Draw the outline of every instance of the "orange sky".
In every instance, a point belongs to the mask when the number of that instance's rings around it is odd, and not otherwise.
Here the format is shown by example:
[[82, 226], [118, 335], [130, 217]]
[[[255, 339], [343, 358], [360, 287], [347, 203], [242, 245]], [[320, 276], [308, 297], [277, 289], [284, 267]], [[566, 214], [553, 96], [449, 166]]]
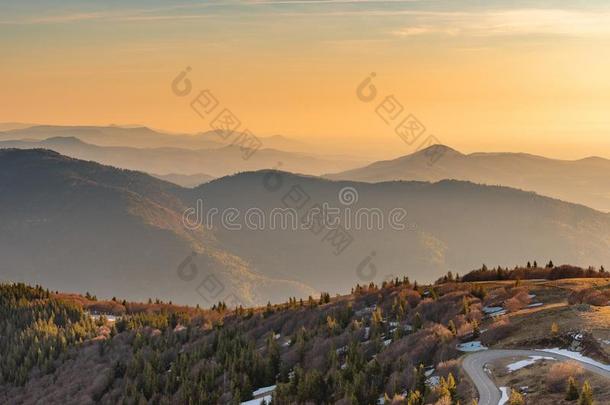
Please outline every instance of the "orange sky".
[[[404, 112], [414, 114], [440, 141], [462, 151], [523, 151], [561, 158], [576, 158], [591, 155], [610, 156], [610, 12], [599, 2], [591, 2], [588, 8], [565, 8], [565, 2], [538, 2], [536, 8], [517, 8], [506, 2], [491, 2], [485, 8], [460, 1], [249, 1], [210, 2], [201, 4], [176, 2], [143, 2], [131, 1], [94, 6], [75, 1], [59, 1], [60, 6], [44, 10], [35, 2], [0, 7], [0, 47], [3, 57], [0, 66], [0, 122], [29, 122], [55, 124], [141, 124], [166, 130], [194, 132], [209, 128], [188, 106], [188, 97], [180, 98], [171, 92], [171, 80], [188, 65], [194, 89], [210, 89], [224, 107], [230, 108], [247, 128], [260, 135], [280, 133], [317, 145], [321, 152], [369, 155], [372, 159], [411, 153], [418, 145], [405, 145], [374, 111], [384, 96], [393, 95], [404, 105]], [[372, 71], [379, 98], [368, 104], [356, 98], [356, 87]]]

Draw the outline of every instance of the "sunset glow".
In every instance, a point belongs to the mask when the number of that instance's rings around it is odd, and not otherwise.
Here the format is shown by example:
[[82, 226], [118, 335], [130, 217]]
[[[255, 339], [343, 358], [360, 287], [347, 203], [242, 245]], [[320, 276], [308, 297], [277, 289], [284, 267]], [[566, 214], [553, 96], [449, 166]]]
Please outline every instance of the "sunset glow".
[[359, 154], [373, 158], [392, 157], [412, 152], [374, 112], [375, 106], [363, 103], [354, 95], [357, 85], [373, 71], [380, 95], [393, 95], [444, 143], [462, 151], [521, 151], [562, 158], [577, 158], [593, 155], [610, 156], [610, 10], [601, 1], [578, 7], [563, 1], [532, 2], [511, 6], [496, 1], [484, 5], [463, 1], [272, 1], [146, 2], [138, 1], [94, 3], [64, 0], [47, 7], [31, 0], [5, 5], [0, 20], [0, 47], [3, 57], [0, 66], [0, 122], [15, 122], [75, 125], [139, 124], [176, 132], [206, 131], [209, 124], [193, 114], [187, 103], [171, 94], [170, 83], [185, 66], [193, 67], [190, 77], [196, 87], [208, 88], [254, 132], [262, 135], [283, 134], [314, 144], [323, 152]]

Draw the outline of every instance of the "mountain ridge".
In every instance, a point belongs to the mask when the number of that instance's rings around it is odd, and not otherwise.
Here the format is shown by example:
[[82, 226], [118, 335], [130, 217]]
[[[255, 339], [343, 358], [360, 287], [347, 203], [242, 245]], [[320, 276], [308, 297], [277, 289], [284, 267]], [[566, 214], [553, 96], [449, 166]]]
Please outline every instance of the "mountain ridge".
[[[174, 184], [156, 179], [144, 173], [120, 169], [71, 158], [46, 150], [15, 150], [0, 150], [0, 187], [2, 191], [0, 215], [3, 219], [0, 228], [1, 251], [3, 256], [2, 275], [20, 280], [27, 277], [30, 282], [44, 282], [52, 286], [67, 285], [69, 289], [80, 290], [89, 282], [101, 294], [109, 294], [113, 289], [141, 297], [143, 286], [152, 296], [171, 296], [177, 302], [200, 303], [207, 306], [214, 302], [204, 302], [195, 285], [188, 289], [176, 269], [192, 251], [197, 253], [199, 284], [206, 271], [214, 275], [227, 294], [234, 293], [246, 304], [279, 298], [289, 293], [308, 294], [314, 290], [290, 280], [276, 280], [250, 270], [243, 260], [219, 247], [212, 233], [202, 230], [194, 231], [183, 227], [182, 216], [186, 208], [179, 195], [185, 190]], [[36, 268], [44, 268], [46, 273], [39, 273]]]
[[393, 180], [411, 180], [434, 181], [445, 179], [467, 180], [482, 184], [500, 184], [519, 189], [531, 191], [570, 202], [583, 204], [604, 212], [610, 212], [610, 195], [600, 190], [610, 189], [610, 160], [597, 157], [591, 157], [574, 160], [562, 160], [524, 153], [496, 152], [491, 153], [481, 152], [466, 154], [458, 152], [441, 154], [439, 159], [431, 164], [428, 156], [436, 154], [433, 147], [394, 159], [375, 162], [360, 168], [337, 173], [328, 174], [323, 176], [335, 180], [351, 180], [369, 182], [377, 182]]
[[[290, 152], [264, 145], [254, 153], [245, 155], [245, 149], [237, 145], [214, 143], [206, 143], [202, 145], [186, 144], [181, 146], [167, 143], [162, 145], [134, 146], [113, 146], [95, 143], [98, 129], [92, 129], [96, 134], [93, 138], [81, 132], [73, 134], [54, 134], [50, 137], [38, 140], [26, 139], [18, 139], [0, 140], [0, 148], [48, 148], [73, 157], [96, 161], [117, 167], [164, 175], [168, 173], [174, 173], [182, 175], [191, 175], [203, 173], [213, 177], [219, 177], [239, 171], [269, 168], [280, 165], [292, 171], [317, 174], [330, 170], [349, 168], [359, 165], [362, 161], [353, 161], [348, 158], [341, 159], [314, 155], [301, 152]], [[8, 133], [0, 133], [0, 139], [6, 138]]]
[[[536, 258], [585, 266], [610, 263], [610, 216], [590, 208], [507, 187], [480, 185], [470, 182], [447, 180], [435, 183], [418, 181], [395, 181], [375, 184], [339, 181], [270, 170], [238, 173], [189, 189], [136, 172], [70, 158], [49, 150], [0, 150], [0, 252], [4, 259], [0, 271], [21, 281], [40, 282], [54, 287], [66, 281], [70, 290], [93, 289], [100, 295], [111, 291], [141, 299], [143, 294], [185, 303], [202, 302], [197, 290], [205, 274], [214, 274], [223, 285], [224, 294], [233, 293], [249, 304], [310, 295], [317, 291], [343, 292], [357, 282], [381, 281], [388, 276], [405, 274], [424, 280], [433, 280], [450, 270], [463, 272], [483, 263], [506, 265]], [[306, 194], [306, 203], [296, 214], [298, 218], [317, 203], [344, 208], [340, 195], [346, 189], [356, 193], [350, 215], [377, 210], [383, 221], [380, 227], [373, 217], [363, 217], [373, 225], [346, 229], [353, 240], [340, 253], [326, 226], [317, 233], [301, 228], [284, 227], [270, 226], [274, 210], [286, 208], [297, 189]], [[195, 251], [198, 280], [188, 283], [180, 279], [177, 269]], [[214, 223], [199, 223], [194, 229], [186, 228], [181, 217], [188, 208], [206, 222], [209, 209], [219, 210]], [[247, 211], [257, 208], [264, 219], [262, 229], [252, 228], [244, 220]], [[390, 211], [403, 209], [407, 215], [397, 230], [389, 225]], [[234, 221], [241, 227], [235, 230], [219, 220], [231, 210], [240, 214]], [[267, 182], [272, 176], [279, 180], [279, 188]], [[373, 257], [373, 268], [363, 270]]]

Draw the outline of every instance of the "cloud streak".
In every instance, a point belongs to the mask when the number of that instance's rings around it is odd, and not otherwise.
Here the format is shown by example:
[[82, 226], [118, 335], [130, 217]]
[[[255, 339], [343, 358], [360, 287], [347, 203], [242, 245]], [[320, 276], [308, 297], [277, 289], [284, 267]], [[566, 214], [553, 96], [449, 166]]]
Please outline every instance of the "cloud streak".
[[439, 13], [414, 15], [414, 23], [392, 32], [397, 37], [409, 37], [435, 34], [455, 36], [461, 35], [474, 36], [547, 35], [580, 36], [610, 35], [610, 12], [577, 11], [556, 9], [519, 9], [515, 10], [489, 11], [466, 13]]
[[[23, 17], [19, 19], [0, 21], [1, 25], [40, 24], [65, 24], [100, 20], [114, 22], [127, 22], [134, 21], [156, 23], [167, 21], [183, 21], [208, 19], [212, 17], [225, 18], [238, 18], [245, 15], [260, 18], [309, 18], [326, 19], [331, 18], [370, 17], [376, 26], [384, 25], [383, 33], [390, 38], [422, 37], [435, 35], [448, 36], [480, 37], [534, 35], [556, 35], [578, 37], [601, 36], [610, 34], [610, 10], [562, 9], [518, 9], [508, 8], [496, 10], [461, 10], [421, 9], [432, 4], [427, 0], [237, 0], [228, 2], [212, 2], [201, 4], [187, 4], [145, 9], [121, 9]], [[363, 4], [359, 8], [347, 7], [355, 4]], [[399, 4], [399, 6], [385, 7], [389, 3]], [[376, 31], [371, 24], [371, 33]], [[288, 7], [267, 7], [275, 5]], [[408, 5], [418, 3], [417, 7]]]

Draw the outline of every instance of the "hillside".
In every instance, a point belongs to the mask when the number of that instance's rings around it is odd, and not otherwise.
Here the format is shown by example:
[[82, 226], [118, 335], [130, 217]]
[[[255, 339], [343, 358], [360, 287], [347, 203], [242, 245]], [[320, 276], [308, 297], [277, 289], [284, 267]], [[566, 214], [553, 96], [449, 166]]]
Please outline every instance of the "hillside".
[[[126, 311], [117, 320], [88, 320], [86, 311], [96, 304], [95, 299], [68, 297], [39, 291], [38, 306], [76, 306], [75, 316], [86, 329], [86, 335], [63, 348], [57, 355], [41, 358], [23, 367], [25, 377], [13, 382], [14, 370], [5, 367], [0, 390], [0, 401], [34, 403], [43, 399], [46, 403], [70, 402], [87, 403], [135, 403], [142, 402], [215, 404], [220, 403], [239, 403], [250, 399], [262, 387], [276, 388], [276, 400], [282, 403], [311, 401], [320, 404], [350, 398], [353, 404], [371, 404], [387, 391], [391, 395], [412, 388], [427, 391], [423, 366], [416, 373], [413, 368], [458, 358], [456, 339], [448, 328], [437, 322], [446, 322], [459, 314], [463, 299], [472, 300], [471, 319], [481, 318], [478, 300], [467, 292], [447, 295], [436, 305], [423, 301], [420, 293], [405, 279], [381, 289], [375, 286], [360, 288], [353, 295], [300, 301], [296, 300], [280, 305], [234, 311], [222, 308], [214, 311], [187, 310], [168, 306], [161, 310], [142, 304], [139, 309], [131, 303], [125, 303]], [[459, 381], [459, 391], [453, 394], [467, 401], [473, 393], [466, 379], [462, 377], [454, 360], [438, 369], [446, 378], [450, 372]], [[0, 310], [10, 312], [10, 324], [20, 322], [20, 314], [27, 314], [27, 300], [20, 299], [25, 310], [0, 301]], [[35, 331], [46, 340], [52, 340], [64, 330], [37, 331], [37, 323], [24, 322], [24, 329]], [[18, 298], [35, 294], [24, 286], [0, 286]], [[29, 352], [36, 352], [38, 344], [24, 341], [14, 348], [26, 348], [22, 357], [15, 355], [15, 361], [23, 361]], [[433, 310], [446, 309], [442, 319], [428, 312]], [[428, 398], [438, 397], [437, 392], [429, 392]], [[421, 322], [411, 330], [410, 321]], [[415, 308], [427, 314], [415, 316]], [[462, 316], [464, 326], [470, 323]], [[7, 365], [3, 356], [0, 364]]]
[[[345, 292], [355, 283], [380, 282], [401, 273], [429, 282], [450, 270], [464, 272], [486, 263], [491, 266], [525, 262], [533, 259], [586, 266], [610, 263], [610, 216], [591, 209], [508, 188], [483, 186], [465, 182], [445, 181], [437, 183], [393, 182], [376, 184], [341, 182], [271, 171], [248, 172], [211, 181], [195, 189], [186, 189], [144, 174], [72, 159], [45, 150], [0, 150], [0, 253], [3, 258], [0, 269], [4, 280], [26, 281], [74, 291], [89, 290], [101, 296], [123, 295], [138, 299], [157, 297], [176, 302], [210, 306], [219, 299], [260, 304], [293, 296], [303, 297], [323, 290]], [[295, 221], [314, 205], [328, 203], [330, 207], [349, 207], [339, 202], [338, 195], [346, 187], [353, 187], [358, 199], [351, 207], [349, 234], [352, 242], [344, 245], [328, 226], [316, 231], [292, 226], [293, 215], [278, 210], [294, 203], [295, 185], [308, 195], [302, 209], [294, 214]], [[202, 201], [201, 223], [188, 230], [182, 220], [184, 211], [198, 206], [198, 200]], [[353, 215], [373, 209], [383, 219], [380, 228], [374, 216], [357, 226]], [[247, 211], [256, 208], [264, 223], [259, 228], [244, 221]], [[407, 217], [398, 222], [404, 229], [390, 226], [391, 211], [405, 209]], [[280, 187], [268, 187], [269, 178], [280, 178]], [[237, 210], [233, 224], [222, 223]], [[208, 225], [205, 220], [213, 209], [217, 212]]]
[[428, 149], [392, 160], [376, 162], [364, 167], [339, 173], [327, 175], [329, 179], [374, 182], [401, 180], [439, 181], [445, 179], [465, 180], [490, 185], [501, 185], [531, 191], [570, 202], [583, 204], [605, 212], [610, 212], [610, 195], [606, 192], [610, 187], [610, 160], [594, 157], [572, 161], [552, 159], [521, 153], [481, 153], [463, 154], [448, 147], [440, 145], [430, 147], [442, 150], [442, 157], [432, 165], [429, 164]]
[[[198, 291], [198, 286], [212, 273], [223, 287], [222, 298], [235, 293], [245, 304], [311, 293], [311, 289], [293, 282], [272, 279], [250, 271], [242, 259], [226, 252], [209, 232], [186, 230], [181, 221], [185, 205], [177, 196], [181, 188], [142, 173], [116, 169], [95, 163], [71, 159], [47, 150], [1, 150], [0, 156], [0, 272], [2, 279], [40, 283], [50, 287], [79, 291], [87, 288], [103, 296], [119, 294], [139, 299], [150, 297], [168, 297], [177, 301], [210, 306], [217, 298]], [[178, 277], [177, 268], [193, 251], [197, 252], [198, 278], [190, 283]]]
[[[258, 271], [271, 276], [297, 279], [319, 290], [344, 291], [354, 282], [380, 281], [397, 274], [406, 274], [429, 282], [449, 270], [464, 272], [486, 263], [491, 266], [525, 262], [534, 259], [545, 262], [552, 258], [557, 264], [572, 263], [584, 266], [599, 265], [610, 262], [610, 216], [588, 208], [505, 187], [482, 186], [467, 182], [443, 181], [436, 183], [412, 182], [392, 182], [372, 184], [343, 181], [339, 182], [278, 172], [263, 171], [236, 175], [215, 180], [188, 192], [191, 207], [198, 198], [204, 201], [204, 210], [234, 208], [240, 212], [241, 231], [228, 230], [218, 225], [215, 234], [222, 246], [246, 260]], [[297, 206], [304, 202], [298, 214], [301, 219], [316, 204], [328, 203], [330, 207], [339, 207], [345, 215], [350, 208], [351, 225], [349, 231], [353, 241], [339, 255], [333, 243], [331, 229], [327, 227], [317, 233], [307, 229], [271, 229], [268, 225], [264, 230], [250, 229], [243, 220], [249, 208], [261, 209], [268, 223], [273, 209]], [[403, 209], [406, 213], [403, 230], [390, 226], [388, 220], [393, 209]], [[358, 195], [355, 204], [347, 206], [339, 202], [339, 193], [346, 187], [352, 187]], [[266, 181], [278, 177], [282, 185], [278, 190], [265, 188]], [[294, 187], [306, 194], [299, 202], [293, 201]], [[383, 220], [380, 227], [374, 215], [361, 215], [374, 209]], [[358, 212], [362, 220], [359, 228], [355, 218]], [[365, 261], [371, 258], [374, 269]], [[370, 229], [364, 220], [370, 218]], [[341, 225], [347, 225], [347, 220], [341, 219]]]
[[[500, 353], [498, 348], [515, 355], [489, 361], [490, 377], [500, 384], [528, 394], [542, 405], [561, 403], [569, 376], [574, 376], [580, 387], [586, 379], [591, 385], [595, 400], [605, 404], [610, 398], [606, 380], [582, 368], [586, 365], [548, 357], [532, 361], [511, 348], [561, 350], [604, 365], [610, 358], [608, 304], [610, 280], [606, 278], [524, 282], [502, 281], [487, 283], [450, 282], [424, 286], [403, 277], [379, 285], [355, 286], [350, 294], [333, 297], [327, 294], [306, 300], [290, 299], [283, 304], [231, 310], [222, 304], [212, 310], [182, 307], [160, 302], [146, 304], [116, 299], [102, 303], [94, 297], [50, 292], [44, 288], [21, 285], [0, 285], [0, 332], [10, 340], [0, 338], [0, 400], [4, 403], [141, 403], [242, 403], [256, 397], [254, 402], [295, 403], [369, 404], [373, 403], [418, 404], [472, 403], [479, 395], [466, 373], [467, 360], [478, 354], [471, 352], [489, 348], [488, 354]], [[598, 291], [607, 302], [591, 305], [578, 300], [582, 291]], [[504, 315], [489, 315], [492, 308], [506, 308]], [[55, 341], [65, 341], [55, 350], [49, 350]], [[69, 316], [72, 323], [62, 323]]]

